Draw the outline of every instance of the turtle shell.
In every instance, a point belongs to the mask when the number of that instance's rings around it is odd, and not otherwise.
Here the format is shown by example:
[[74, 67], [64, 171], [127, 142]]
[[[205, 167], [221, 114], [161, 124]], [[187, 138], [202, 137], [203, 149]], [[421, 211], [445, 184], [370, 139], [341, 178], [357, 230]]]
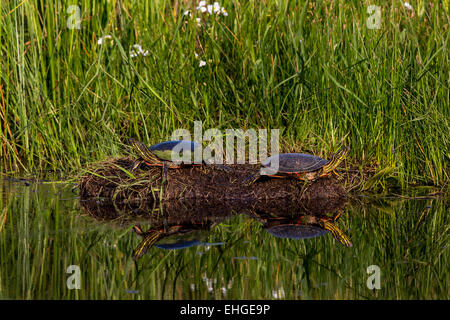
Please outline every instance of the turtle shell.
[[285, 173], [308, 172], [312, 172], [318, 170], [331, 161], [319, 157], [308, 154], [298, 153], [283, 153], [268, 158], [261, 163], [263, 167], [268, 168], [272, 168], [276, 169], [276, 161], [278, 161], [278, 172]]
[[198, 240], [193, 240], [187, 241], [181, 240], [183, 241], [180, 241], [172, 243], [163, 243], [155, 244], [155, 247], [162, 249], [171, 250], [183, 249], [201, 244], [202, 242]]
[[266, 231], [276, 237], [282, 238], [297, 239], [305, 239], [312, 238], [324, 235], [329, 232], [322, 228], [316, 226], [308, 225], [278, 225], [266, 229]]
[[[190, 159], [192, 162], [193, 154], [195, 149], [201, 146], [199, 143], [191, 141], [183, 140], [176, 140], [174, 141], [167, 141], [156, 144], [150, 147], [150, 151], [156, 155], [160, 159], [168, 161], [172, 161], [173, 157], [172, 156], [172, 152], [175, 147], [177, 147], [179, 151], [183, 151], [183, 159]], [[187, 152], [190, 155], [186, 155]]]

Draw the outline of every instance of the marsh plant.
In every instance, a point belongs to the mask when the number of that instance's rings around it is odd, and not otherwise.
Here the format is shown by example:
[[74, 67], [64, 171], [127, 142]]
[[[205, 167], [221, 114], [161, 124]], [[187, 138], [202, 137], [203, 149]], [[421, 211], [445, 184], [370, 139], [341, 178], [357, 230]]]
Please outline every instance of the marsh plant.
[[[0, 5], [1, 24], [0, 75], [0, 165], [3, 171], [78, 170], [89, 162], [123, 154], [125, 140], [132, 136], [150, 145], [168, 139], [174, 130], [184, 127], [192, 131], [195, 121], [202, 121], [205, 129], [280, 129], [280, 152], [308, 152], [322, 157], [342, 144], [351, 145], [350, 158], [356, 168], [373, 168], [387, 181], [403, 186], [411, 183], [445, 185], [448, 180], [449, 148], [448, 1], [385, 1], [321, 1], [170, 1], [154, 0], [113, 2], [100, 0], [75, 3], [68, 1], [49, 2], [38, 0], [33, 2], [2, 1]], [[368, 27], [369, 21], [377, 27]]]

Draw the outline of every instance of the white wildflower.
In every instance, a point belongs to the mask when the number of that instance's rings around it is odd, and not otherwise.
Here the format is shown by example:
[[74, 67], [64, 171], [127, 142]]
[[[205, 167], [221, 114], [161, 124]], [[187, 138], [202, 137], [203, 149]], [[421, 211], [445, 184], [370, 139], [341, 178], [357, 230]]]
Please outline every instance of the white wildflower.
[[225, 8], [223, 7], [222, 6], [221, 11], [222, 15], [227, 16], [228, 16], [228, 14]]
[[148, 50], [143, 50], [141, 45], [137, 44], [134, 44], [132, 47], [137, 50], [131, 50], [130, 53], [130, 57], [133, 58], [138, 56], [139, 55], [148, 56], [149, 54]]
[[212, 6], [213, 12], [216, 13], [220, 13], [221, 9], [221, 7], [218, 2], [214, 2], [214, 4]]
[[[211, 15], [214, 14], [228, 16], [228, 14], [225, 8], [220, 6], [219, 2], [214, 2], [213, 4], [209, 4], [208, 5], [206, 1], [200, 1], [198, 5], [195, 10], [200, 12], [202, 13], [206, 13], [206, 12]], [[189, 10], [187, 11], [186, 11], [184, 15], [188, 15], [189, 14], [192, 18], [192, 15]]]
[[410, 3], [406, 2], [404, 2], [404, 5], [405, 9], [413, 11], [414, 9]]
[[206, 5], [206, 1], [200, 1], [200, 2], [197, 8], [196, 9], [197, 11], [201, 11], [203, 13], [207, 11]]
[[[220, 6], [219, 2], [214, 2], [213, 4], [209, 4], [208, 5], [206, 1], [200, 1], [198, 5], [195, 9], [196, 11], [200, 11], [202, 13], [207, 13], [210, 15], [214, 14], [228, 16], [228, 14], [225, 8]], [[184, 15], [188, 15], [189, 14], [191, 18], [193, 16], [189, 10], [185, 11]]]
[[281, 299], [285, 298], [285, 292], [283, 288], [284, 287], [281, 287], [276, 290], [272, 290], [272, 297], [275, 299]]
[[208, 292], [213, 292], [214, 288], [213, 287], [213, 283], [215, 284], [217, 283], [217, 279], [212, 279], [208, 278], [205, 276], [202, 277], [202, 278], [205, 283], [207, 287]]
[[141, 45], [137, 44], [134, 44], [133, 47], [134, 48], [138, 50], [139, 53], [140, 51], [141, 53], [142, 49]]
[[113, 39], [111, 35], [106, 35], [104, 36], [99, 38], [97, 42], [98, 45], [102, 45], [104, 40], [107, 39], [113, 40], [111, 39]]
[[202, 67], [206, 65], [206, 61], [200, 60], [199, 63], [199, 67]]

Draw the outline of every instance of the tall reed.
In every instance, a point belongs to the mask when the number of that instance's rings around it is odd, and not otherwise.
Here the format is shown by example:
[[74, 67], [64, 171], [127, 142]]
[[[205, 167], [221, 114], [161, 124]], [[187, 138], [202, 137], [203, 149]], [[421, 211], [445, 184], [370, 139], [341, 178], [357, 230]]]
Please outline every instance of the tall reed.
[[[411, 0], [414, 11], [407, 9], [401, 1], [380, 1], [380, 29], [368, 28], [370, 1], [344, 1], [322, 2], [298, 1], [224, 1], [220, 4], [227, 9], [228, 16], [199, 14], [196, 1], [83, 1], [79, 2], [34, 0], [21, 2], [8, 1], [0, 3], [0, 61], [0, 165], [3, 171], [20, 170], [30, 172], [48, 169], [78, 169], [86, 163], [123, 152], [124, 138], [131, 136], [152, 143], [167, 139], [176, 128], [192, 129], [194, 120], [202, 120], [205, 128], [278, 128], [282, 130], [282, 148], [286, 151], [303, 151], [326, 155], [342, 144], [351, 144], [353, 162], [361, 165], [396, 168], [392, 173], [402, 184], [413, 183], [442, 185], [448, 182], [449, 144], [449, 93], [448, 61], [449, 17], [443, 1], [420, 3]], [[68, 22], [77, 24], [77, 11], [68, 7], [77, 4], [81, 18], [80, 29], [68, 27]], [[140, 44], [147, 55], [129, 56], [134, 44]], [[114, 37], [100, 45], [96, 42], [106, 34]], [[189, 9], [195, 15], [191, 18], [183, 13]], [[207, 65], [200, 67], [199, 60], [205, 61]], [[199, 26], [195, 17], [201, 18]]]

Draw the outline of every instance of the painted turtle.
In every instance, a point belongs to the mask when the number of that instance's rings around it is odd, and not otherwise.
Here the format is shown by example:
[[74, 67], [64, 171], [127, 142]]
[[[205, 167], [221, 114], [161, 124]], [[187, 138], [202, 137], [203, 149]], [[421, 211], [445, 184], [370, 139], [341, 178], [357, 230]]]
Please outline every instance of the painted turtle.
[[[199, 164], [193, 164], [194, 153], [196, 149], [201, 148], [201, 144], [191, 141], [183, 140], [167, 141], [156, 144], [150, 147], [150, 148], [138, 140], [133, 139], [129, 139], [129, 141], [134, 150], [139, 154], [139, 157], [132, 166], [131, 172], [133, 171], [143, 162], [149, 166], [162, 166], [163, 168], [162, 176], [164, 181], [166, 178], [168, 168], [175, 169], [180, 168], [185, 165], [201, 165]], [[183, 158], [178, 162], [174, 162], [173, 159], [179, 156], [179, 151], [183, 151]], [[229, 172], [230, 168], [221, 164], [216, 164], [216, 167]], [[203, 161], [208, 164], [212, 164], [212, 160], [207, 159]]]
[[293, 221], [285, 221], [285, 219], [277, 220], [275, 219], [271, 221], [268, 219], [265, 224], [266, 231], [274, 236], [281, 238], [304, 239], [318, 237], [330, 232], [336, 241], [347, 247], [352, 247], [353, 245], [349, 238], [337, 227], [336, 222], [340, 215], [339, 214], [332, 218], [321, 216], [305, 215]]
[[244, 181], [243, 185], [250, 185], [262, 176], [266, 176], [278, 178], [292, 177], [299, 180], [306, 181], [315, 180], [321, 177], [327, 176], [332, 173], [349, 152], [350, 148], [348, 147], [344, 147], [334, 154], [329, 160], [308, 154], [298, 153], [286, 153], [275, 155], [266, 159], [261, 164], [262, 167], [260, 171], [248, 177]]

